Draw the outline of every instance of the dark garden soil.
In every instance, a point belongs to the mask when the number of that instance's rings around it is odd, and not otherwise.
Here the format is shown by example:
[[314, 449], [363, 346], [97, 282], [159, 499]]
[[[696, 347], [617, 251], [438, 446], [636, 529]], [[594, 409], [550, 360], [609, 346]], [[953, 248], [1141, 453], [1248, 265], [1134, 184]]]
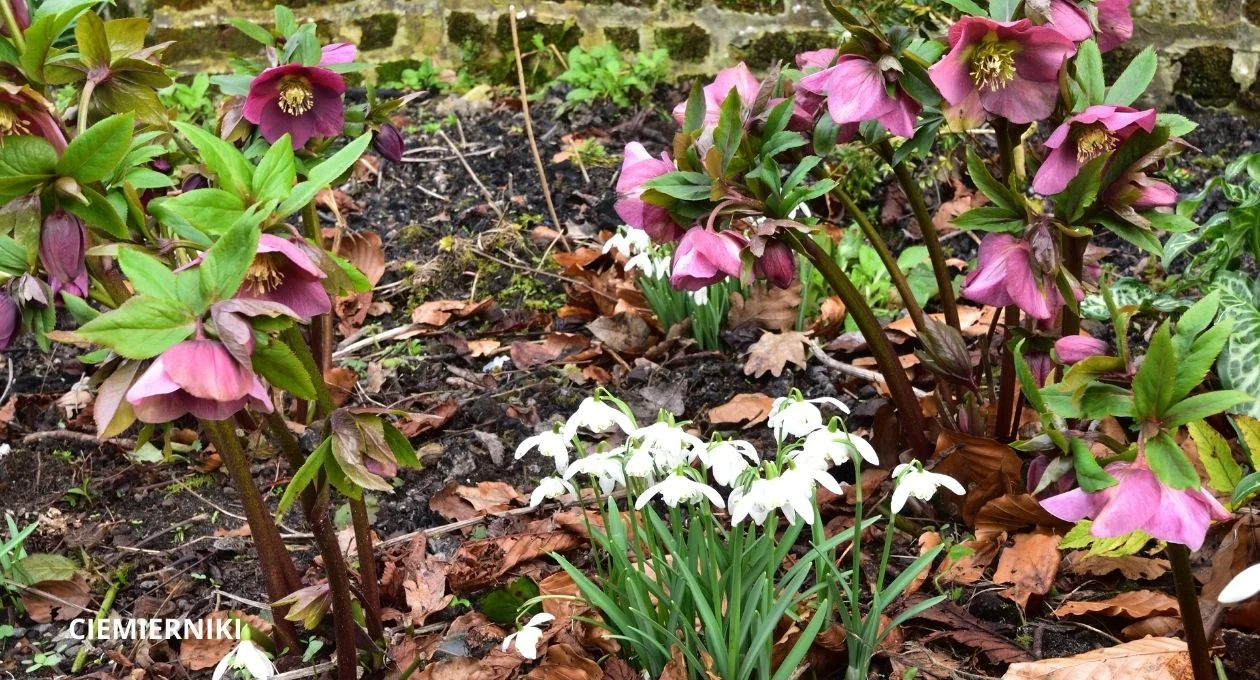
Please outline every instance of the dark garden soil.
[[[361, 378], [350, 403], [391, 407], [418, 414], [456, 407], [447, 423], [413, 438], [425, 462], [424, 469], [402, 473], [395, 493], [377, 498], [375, 530], [385, 540], [449, 523], [429, 502], [450, 483], [504, 482], [524, 492], [548, 472], [532, 457], [520, 463], [512, 457], [517, 443], [554, 417], [566, 415], [595, 385], [581, 370], [592, 365], [616, 379], [607, 386], [649, 419], [662, 407], [693, 420], [742, 393], [782, 396], [795, 386], [810, 397], [840, 396], [856, 407], [851, 425], [879, 432], [897, 424], [876, 418], [882, 403], [873, 386], [834, 373], [818, 363], [758, 379], [745, 376], [740, 357], [676, 347], [649, 360], [604, 353], [574, 366], [547, 362], [522, 371], [510, 363], [491, 371], [486, 364], [508, 355], [512, 342], [541, 340], [558, 331], [584, 334], [585, 317], [567, 316], [561, 308], [582, 294], [581, 286], [543, 253], [563, 251], [619, 226], [612, 208], [616, 163], [555, 162], [573, 136], [598, 138], [614, 155], [629, 141], [640, 140], [655, 154], [667, 148], [675, 127], [667, 114], [683, 91], [661, 89], [649, 106], [632, 115], [603, 109], [555, 118], [553, 101], [534, 106], [533, 124], [565, 239], [556, 243], [517, 100], [480, 101], [435, 97], [407, 109], [409, 162], [361, 170], [356, 181], [333, 196], [338, 211], [320, 210], [326, 227], [343, 218], [349, 232], [376, 231], [383, 239], [386, 267], [366, 318], [355, 324], [341, 347], [411, 323], [413, 310], [425, 302], [494, 300], [495, 311], [338, 353], [336, 362]], [[27, 338], [7, 354], [13, 376], [0, 403], [0, 440], [12, 448], [0, 461], [0, 512], [12, 514], [18, 526], [40, 523], [26, 550], [60, 553], [88, 564], [94, 606], [115, 576], [124, 576], [113, 610], [125, 617], [198, 617], [219, 609], [257, 610], [249, 603], [265, 599], [251, 542], [242, 531], [241, 506], [214, 454], [203, 451], [191, 429], [174, 433], [185, 445], [169, 463], [130, 462], [132, 431], [115, 443], [94, 444], [89, 394], [76, 401], [78, 380], [90, 372], [67, 347], [44, 355]], [[942, 631], [969, 625], [1005, 639], [1026, 658], [1065, 656], [1112, 643], [1110, 633], [1058, 620], [1040, 603], [1023, 612], [985, 582], [960, 590], [944, 615], [908, 626], [904, 639], [929, 644], [965, 673], [1000, 674], [992, 649], [946, 640]], [[0, 639], [0, 672], [25, 678], [21, 660], [61, 647], [66, 672], [79, 643], [58, 641], [64, 622], [35, 625], [9, 608], [0, 610], [18, 630], [9, 640]], [[154, 677], [182, 677], [179, 643], [128, 644], [93, 651], [84, 673], [102, 670], [123, 678], [130, 663]], [[1260, 134], [1250, 122], [1217, 112], [1193, 111], [1203, 127], [1188, 139], [1210, 160], [1260, 148]], [[292, 472], [266, 445], [255, 445], [255, 478], [274, 504]], [[290, 512], [281, 528], [302, 569], [316, 554], [298, 512]], [[466, 534], [454, 532], [430, 538], [429, 551], [454, 553]], [[1114, 262], [1121, 272], [1140, 266], [1136, 252], [1118, 245]], [[974, 258], [974, 243], [966, 235], [947, 241], [961, 259]], [[474, 358], [467, 349], [471, 340], [498, 340], [499, 348]], [[469, 173], [443, 137], [421, 130], [436, 121], [466, 159]], [[747, 348], [761, 331], [748, 330], [727, 336], [736, 349]], [[1188, 166], [1198, 182], [1219, 168], [1209, 161]], [[506, 529], [497, 519], [476, 531], [491, 536]], [[915, 554], [914, 537], [906, 536], [898, 554]], [[904, 218], [890, 227], [898, 241], [909, 225]], [[482, 185], [504, 213], [502, 218], [487, 204]], [[433, 616], [437, 623], [465, 609]], [[609, 255], [591, 268], [611, 266]], [[848, 512], [837, 502], [830, 515]]]

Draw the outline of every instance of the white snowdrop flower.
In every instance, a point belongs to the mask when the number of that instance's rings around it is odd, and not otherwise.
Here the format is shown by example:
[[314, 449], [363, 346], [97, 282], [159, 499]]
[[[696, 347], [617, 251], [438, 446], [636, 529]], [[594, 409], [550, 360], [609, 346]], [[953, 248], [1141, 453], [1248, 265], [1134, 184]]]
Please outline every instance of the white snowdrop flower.
[[494, 358], [485, 364], [482, 369], [482, 373], [491, 373], [501, 369], [509, 363], [511, 359], [508, 355], [501, 355]]
[[542, 455], [554, 459], [557, 471], [563, 472], [569, 465], [569, 445], [572, 438], [566, 438], [562, 433], [553, 429], [542, 433], [528, 437], [520, 443], [515, 452], [515, 459], [520, 460], [531, 451], [536, 450]]
[[679, 465], [691, 463], [696, 457], [700, 449], [704, 448], [704, 442], [697, 437], [688, 433], [680, 426], [667, 422], [659, 422], [638, 429], [628, 435], [631, 442], [628, 448], [646, 450], [651, 456], [658, 470], [664, 471], [673, 469]]
[[798, 514], [807, 524], [812, 524], [815, 518], [815, 483], [820, 484], [834, 493], [842, 493], [842, 486], [825, 471], [799, 467], [785, 471], [774, 479], [757, 479], [747, 489], [737, 488], [732, 491], [728, 502], [731, 509], [731, 523], [735, 525], [750, 517], [760, 526], [773, 511], [779, 510], [790, 523], [794, 523]]
[[663, 270], [659, 269], [657, 260], [653, 257], [649, 251], [642, 251], [637, 254], [629, 258], [623, 268], [628, 272], [637, 269], [641, 271], [646, 278], [658, 278], [661, 271], [668, 272], [668, 266]]
[[655, 260], [655, 271], [654, 276], [661, 279], [668, 278], [671, 272], [672, 264], [672, 258], [667, 255], [657, 256]]
[[624, 469], [627, 476], [643, 479], [647, 479], [652, 477], [657, 468], [656, 461], [650, 451], [645, 448], [639, 447], [633, 447], [624, 460]]
[[542, 630], [538, 627], [555, 619], [553, 614], [541, 613], [533, 616], [524, 627], [504, 638], [501, 649], [506, 652], [514, 641], [516, 651], [528, 660], [536, 660], [538, 656], [538, 646], [542, 636]]
[[11, 446], [7, 443], [0, 443], [0, 462], [11, 453]]
[[716, 490], [683, 474], [672, 473], [660, 482], [648, 488], [637, 500], [635, 506], [636, 510], [641, 510], [658, 494], [669, 507], [676, 507], [682, 503], [692, 504], [706, 498], [714, 505], [725, 508], [725, 501]]
[[751, 443], [741, 440], [728, 440], [712, 443], [699, 451], [700, 459], [709, 470], [717, 484], [729, 487], [733, 486], [739, 475], [759, 460], [756, 449]]
[[1254, 596], [1260, 592], [1260, 563], [1249, 567], [1238, 574], [1228, 583], [1218, 596], [1218, 601], [1227, 604], [1241, 602]]
[[601, 452], [588, 455], [575, 461], [569, 465], [564, 474], [564, 480], [570, 480], [578, 474], [582, 474], [596, 481], [604, 494], [611, 493], [618, 484], [625, 486], [625, 476], [622, 460], [617, 452]]
[[910, 496], [925, 501], [930, 500], [935, 494], [938, 488], [943, 487], [956, 494], [965, 495], [965, 488], [951, 476], [925, 471], [920, 464], [916, 461], [899, 465], [892, 471], [896, 486], [891, 498], [891, 511], [896, 513], [901, 511]]
[[567, 494], [577, 494], [576, 490], [572, 484], [557, 476], [549, 476], [540, 480], [537, 486], [532, 493], [530, 499], [530, 508], [538, 507], [546, 499], [554, 499]]
[[848, 414], [850, 409], [834, 397], [822, 397], [808, 400], [801, 398], [797, 393], [786, 397], [781, 397], [774, 400], [767, 425], [773, 429], [777, 440], [782, 441], [785, 435], [796, 437], [803, 437], [824, 426], [821, 412], [815, 404], [828, 404], [835, 407], [843, 413]]
[[628, 434], [635, 430], [635, 425], [629, 416], [617, 408], [592, 397], [587, 397], [580, 404], [577, 410], [566, 422], [561, 432], [566, 440], [572, 440], [580, 428], [585, 428], [595, 433], [602, 433], [615, 426]]
[[709, 297], [708, 286], [692, 292], [688, 293], [694, 303], [698, 306], [707, 306], [709, 302]]
[[[802, 447], [798, 452], [801, 458], [809, 460], [828, 461], [833, 465], [842, 465], [850, 461], [855, 453], [865, 461], [873, 465], [879, 465], [878, 454], [866, 440], [839, 429], [832, 430], [826, 426], [813, 431], [805, 437]], [[824, 469], [831, 465], [824, 465]]]
[[212, 676], [212, 680], [220, 680], [225, 677], [229, 670], [236, 669], [244, 669], [253, 680], [268, 680], [277, 674], [275, 667], [262, 648], [252, 641], [246, 639], [240, 641], [233, 650], [226, 655], [217, 665]]
[[601, 251], [606, 254], [614, 250], [628, 258], [634, 255], [651, 249], [652, 243], [650, 236], [642, 230], [627, 226], [605, 242]]

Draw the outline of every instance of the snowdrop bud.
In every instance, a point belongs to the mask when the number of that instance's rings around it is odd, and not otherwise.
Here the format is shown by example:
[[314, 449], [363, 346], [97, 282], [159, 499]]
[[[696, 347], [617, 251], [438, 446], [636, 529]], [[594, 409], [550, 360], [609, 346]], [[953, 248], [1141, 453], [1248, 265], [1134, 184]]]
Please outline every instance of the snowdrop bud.
[[538, 485], [532, 493], [530, 499], [530, 508], [538, 507], [546, 499], [554, 499], [569, 494], [576, 494], [576, 491], [572, 484], [559, 477], [552, 476], [541, 479]]
[[1218, 601], [1227, 604], [1241, 602], [1254, 596], [1260, 592], [1260, 563], [1249, 567], [1241, 572], [1232, 579], [1221, 592], [1218, 597]]

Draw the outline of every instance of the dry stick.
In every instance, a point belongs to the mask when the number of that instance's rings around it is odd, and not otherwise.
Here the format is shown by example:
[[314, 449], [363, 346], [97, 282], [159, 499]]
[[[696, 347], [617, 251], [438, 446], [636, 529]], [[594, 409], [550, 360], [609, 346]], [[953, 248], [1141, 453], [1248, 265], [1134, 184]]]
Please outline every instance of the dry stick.
[[495, 201], [492, 195], [473, 170], [459, 149], [443, 130], [439, 129], [437, 133], [447, 144], [455, 154], [467, 173], [482, 193], [485, 199], [501, 221], [505, 219], [504, 213]]
[[[563, 238], [564, 229], [558, 217], [553, 201], [545, 168], [538, 150], [532, 124], [525, 75], [517, 30], [515, 5], [509, 5], [508, 13], [519, 85], [526, 132], [531, 151], [539, 176], [541, 186], [550, 217], [557, 232], [556, 236], [543, 254], [541, 260], [545, 261], [556, 242]], [[571, 250], [566, 240], [565, 245], [566, 250]]]
[[[231, 424], [224, 421], [201, 420], [203, 429], [218, 451], [241, 500], [259, 557], [267, 592], [271, 603], [280, 600], [301, 587], [297, 572], [257, 488], [254, 484], [247, 460]], [[287, 607], [274, 607], [274, 625], [282, 645], [292, 653], [299, 649], [299, 641], [293, 624], [283, 618]]]
[[[882, 384], [887, 386], [888, 382], [882, 373], [852, 365], [838, 360], [828, 355], [825, 351], [816, 341], [810, 340], [809, 344], [812, 355], [827, 367], [838, 372], [871, 382]], [[912, 387], [915, 395], [920, 398], [930, 396], [929, 392]]]

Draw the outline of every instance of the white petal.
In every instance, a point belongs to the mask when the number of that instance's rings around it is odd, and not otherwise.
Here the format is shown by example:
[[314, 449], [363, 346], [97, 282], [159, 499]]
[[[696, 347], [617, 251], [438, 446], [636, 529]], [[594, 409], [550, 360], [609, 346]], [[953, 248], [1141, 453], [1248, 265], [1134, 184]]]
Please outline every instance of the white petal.
[[501, 651], [507, 651], [511, 645], [518, 635], [517, 631], [505, 636], [501, 645]]
[[914, 468], [914, 464], [910, 463], [901, 463], [894, 468], [891, 476], [895, 479], [899, 477], [907, 471]]
[[212, 676], [212, 680], [221, 680], [232, 666], [232, 664], [235, 659], [235, 650], [228, 653], [216, 666]]
[[1260, 593], [1260, 564], [1256, 564], [1242, 571], [1231, 580], [1221, 592], [1217, 599], [1223, 603], [1235, 603], [1240, 602]]
[[274, 667], [261, 648], [249, 640], [242, 640], [238, 648], [237, 657], [255, 680], [267, 680], [277, 673]]
[[850, 413], [850, 409], [842, 402], [836, 398], [832, 397], [819, 397], [818, 398], [807, 400], [812, 403], [826, 403], [834, 406], [843, 413], [848, 414]]
[[549, 623], [557, 618], [553, 614], [547, 613], [537, 613], [525, 625], [529, 627], [537, 627], [545, 623]]
[[711, 503], [716, 506], [721, 508], [725, 508], [725, 501], [715, 489], [707, 485], [701, 484], [700, 489], [703, 494], [708, 497]]
[[864, 460], [873, 465], [878, 465], [880, 461], [877, 453], [871, 444], [863, 438], [853, 435], [848, 435], [848, 441], [852, 446]]
[[642, 510], [651, 500], [654, 496], [661, 493], [663, 485], [667, 483], [665, 480], [646, 489], [639, 497], [636, 501], [635, 506], [635, 510]]
[[930, 473], [932, 481], [940, 486], [942, 486], [956, 494], [961, 495], [965, 495], [966, 491], [964, 487], [955, 479], [947, 475], [935, 473]]
[[891, 499], [891, 509], [893, 513], [899, 513], [904, 507], [909, 495], [909, 487], [903, 484], [898, 484], [894, 490]]
[[536, 628], [527, 626], [518, 632], [515, 643], [517, 651], [524, 657], [531, 660], [537, 659], [538, 655], [538, 643], [541, 641], [542, 631]]

